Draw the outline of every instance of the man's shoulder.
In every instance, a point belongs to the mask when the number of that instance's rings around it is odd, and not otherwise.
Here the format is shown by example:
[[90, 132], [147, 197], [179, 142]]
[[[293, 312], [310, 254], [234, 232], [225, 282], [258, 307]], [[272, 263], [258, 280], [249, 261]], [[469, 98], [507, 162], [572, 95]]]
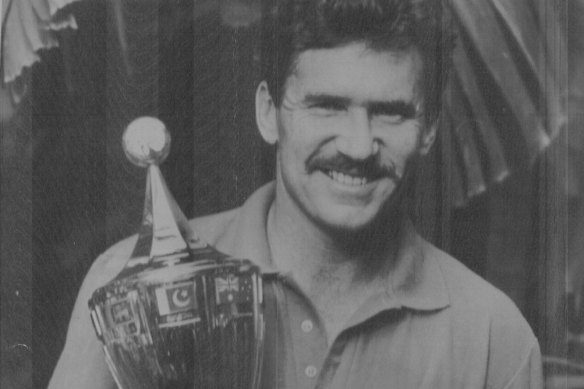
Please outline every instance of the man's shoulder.
[[476, 274], [455, 258], [428, 243], [425, 248], [427, 258], [438, 261], [450, 299], [449, 320], [456, 335], [455, 348], [461, 356], [461, 362], [472, 364], [478, 360], [469, 355], [486, 355], [487, 381], [493, 383], [492, 387], [517, 387], [523, 387], [520, 382], [533, 382], [534, 387], [540, 387], [537, 383], [541, 378], [541, 366], [539, 344], [530, 326], [514, 302], [503, 292]]
[[218, 240], [224, 235], [227, 229], [233, 222], [239, 213], [241, 208], [235, 208], [230, 210], [204, 216], [198, 217], [189, 221], [189, 223], [194, 230], [201, 235], [201, 238], [211, 245], [216, 245]]
[[425, 249], [427, 257], [437, 261], [442, 272], [453, 312], [463, 316], [472, 315], [483, 320], [488, 320], [492, 330], [498, 332], [502, 331], [521, 332], [531, 339], [533, 334], [527, 322], [513, 300], [502, 291], [471, 270], [454, 257], [426, 242]]
[[[97, 287], [104, 285], [116, 276], [123, 268], [132, 253], [137, 240], [137, 233], [114, 244], [96, 258], [87, 275], [86, 280]], [[239, 208], [229, 210], [196, 218], [189, 221], [190, 225], [203, 240], [214, 246], [239, 212]]]
[[[263, 221], [263, 217], [272, 201], [274, 194], [274, 183], [272, 182], [259, 188], [251, 194], [242, 206], [210, 215], [195, 218], [189, 221], [190, 225], [201, 239], [213, 246], [226, 253], [235, 255], [238, 253], [230, 253], [237, 234], [249, 229], [249, 223], [259, 226]], [[115, 244], [108, 249], [95, 260], [88, 274], [89, 279], [93, 281], [94, 274], [98, 275], [98, 286], [105, 284], [121, 271], [132, 252], [137, 240], [136, 234]]]

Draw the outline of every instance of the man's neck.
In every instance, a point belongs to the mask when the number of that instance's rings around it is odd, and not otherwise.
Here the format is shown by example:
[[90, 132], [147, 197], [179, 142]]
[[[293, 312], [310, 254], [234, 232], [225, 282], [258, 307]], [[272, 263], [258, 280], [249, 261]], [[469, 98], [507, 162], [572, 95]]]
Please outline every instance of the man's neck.
[[393, 256], [395, 237], [388, 229], [382, 234], [365, 231], [361, 232], [334, 233], [321, 228], [302, 216], [297, 217], [273, 204], [268, 217], [268, 236], [274, 264], [283, 272], [292, 273], [297, 278], [301, 279], [318, 274], [325, 270], [330, 273], [340, 269], [350, 270], [354, 282], [369, 281], [367, 277], [372, 275], [379, 274], [380, 267], [386, 267], [387, 260]]
[[[372, 232], [335, 234], [325, 230], [316, 225], [297, 209], [288, 209], [295, 205], [279, 201], [277, 195], [268, 215], [268, 239], [274, 264], [280, 271], [291, 276], [304, 294], [308, 297], [323, 320], [333, 327], [335, 321], [342, 325], [363, 301], [386, 286], [386, 276], [390, 269], [397, 250], [397, 235], [401, 221], [400, 217], [385, 223], [388, 227]], [[328, 328], [327, 332], [333, 337], [339, 332], [340, 328]]]

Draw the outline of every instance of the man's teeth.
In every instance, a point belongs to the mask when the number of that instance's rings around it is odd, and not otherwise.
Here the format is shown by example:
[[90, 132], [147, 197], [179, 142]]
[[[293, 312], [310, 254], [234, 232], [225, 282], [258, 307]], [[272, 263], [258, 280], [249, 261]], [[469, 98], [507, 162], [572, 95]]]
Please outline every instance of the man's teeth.
[[360, 186], [364, 185], [368, 183], [367, 177], [356, 177], [344, 174], [340, 172], [334, 171], [329, 171], [328, 174], [330, 178], [337, 182], [345, 185], [356, 186]]

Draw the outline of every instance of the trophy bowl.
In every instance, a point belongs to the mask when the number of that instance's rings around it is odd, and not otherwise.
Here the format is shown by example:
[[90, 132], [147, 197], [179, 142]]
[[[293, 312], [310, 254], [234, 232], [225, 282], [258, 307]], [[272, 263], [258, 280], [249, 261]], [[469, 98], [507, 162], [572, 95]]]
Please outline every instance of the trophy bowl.
[[262, 309], [262, 281], [259, 269], [250, 260], [233, 258], [220, 252], [200, 239], [192, 229], [167, 188], [158, 166], [168, 154], [170, 137], [164, 125], [156, 118], [140, 118], [131, 123], [125, 131], [123, 143], [126, 154], [135, 165], [148, 167], [148, 178], [143, 220], [136, 245], [124, 268], [115, 279], [95, 291], [89, 302], [90, 314], [97, 336], [103, 344], [106, 361], [117, 384], [122, 389], [180, 389], [184, 388], [219, 389], [255, 389], [259, 387], [264, 329]]

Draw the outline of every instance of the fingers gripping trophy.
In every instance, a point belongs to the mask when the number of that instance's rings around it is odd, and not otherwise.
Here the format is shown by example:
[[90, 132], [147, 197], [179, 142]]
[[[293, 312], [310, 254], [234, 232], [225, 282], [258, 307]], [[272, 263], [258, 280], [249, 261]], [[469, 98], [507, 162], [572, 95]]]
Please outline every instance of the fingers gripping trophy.
[[262, 283], [259, 269], [248, 260], [231, 258], [201, 240], [193, 231], [169, 191], [158, 168], [170, 151], [170, 135], [162, 122], [155, 118], [145, 117], [134, 120], [124, 132], [123, 144], [126, 155], [135, 165], [147, 167], [148, 175], [143, 220], [136, 245], [124, 268], [114, 280], [95, 291], [89, 302], [91, 317], [98, 337], [103, 344], [107, 363], [120, 389], [168, 388], [235, 389], [255, 389], [259, 387], [264, 324], [262, 312]]

